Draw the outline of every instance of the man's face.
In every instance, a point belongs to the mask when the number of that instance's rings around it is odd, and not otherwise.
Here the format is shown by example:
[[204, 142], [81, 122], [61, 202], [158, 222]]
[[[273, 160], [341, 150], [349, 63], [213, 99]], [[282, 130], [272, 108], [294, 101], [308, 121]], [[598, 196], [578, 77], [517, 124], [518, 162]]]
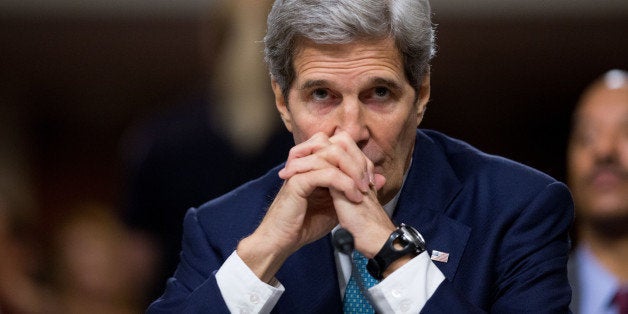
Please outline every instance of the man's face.
[[574, 129], [571, 139], [568, 152], [568, 163], [569, 181], [576, 203], [576, 207], [583, 219], [583, 223], [595, 223], [595, 219], [615, 224], [619, 221], [628, 219], [628, 85], [624, 84], [622, 88], [612, 89], [600, 85], [582, 99], [574, 120]]
[[421, 120], [429, 95], [429, 76], [424, 79], [418, 95], [406, 79], [402, 60], [392, 39], [375, 41], [360, 41], [343, 45], [318, 45], [308, 41], [300, 41], [296, 55], [293, 59], [296, 77], [289, 91], [287, 104], [278, 85], [273, 83], [277, 106], [287, 127], [292, 133], [297, 144], [304, 142], [317, 132], [323, 132], [329, 136], [340, 130], [348, 132], [361, 150], [375, 164], [375, 172], [386, 177], [386, 183], [379, 193], [380, 202], [388, 202], [401, 187], [404, 173], [409, 164], [416, 135], [415, 131]]

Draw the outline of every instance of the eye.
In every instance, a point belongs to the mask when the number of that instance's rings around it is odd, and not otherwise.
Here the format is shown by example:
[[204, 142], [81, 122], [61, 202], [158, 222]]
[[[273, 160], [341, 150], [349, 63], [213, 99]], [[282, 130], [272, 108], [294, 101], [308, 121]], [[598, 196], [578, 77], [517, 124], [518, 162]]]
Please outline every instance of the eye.
[[381, 85], [376, 85], [366, 90], [360, 94], [360, 98], [363, 103], [383, 108], [387, 106], [395, 103], [398, 99], [398, 93], [395, 93], [395, 90], [393, 90], [387, 86]]
[[312, 92], [312, 96], [314, 99], [315, 100], [324, 100], [328, 98], [329, 97], [329, 93], [328, 90], [324, 89], [317, 89]]
[[574, 140], [575, 143], [581, 147], [586, 147], [590, 146], [596, 136], [595, 137], [595, 132], [589, 128], [577, 128], [574, 132], [573, 136]]
[[388, 88], [384, 87], [375, 87], [373, 91], [374, 97], [379, 98], [386, 98], [390, 96], [390, 91]]

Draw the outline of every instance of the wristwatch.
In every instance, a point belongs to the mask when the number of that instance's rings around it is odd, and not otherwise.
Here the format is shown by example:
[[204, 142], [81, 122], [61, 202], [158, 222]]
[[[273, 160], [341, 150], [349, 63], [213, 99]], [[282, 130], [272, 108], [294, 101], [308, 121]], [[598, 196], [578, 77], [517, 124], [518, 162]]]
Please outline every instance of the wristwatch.
[[[379, 280], [383, 280], [383, 273], [393, 262], [402, 257], [411, 254], [415, 256], [423, 252], [426, 248], [424, 239], [420, 233], [414, 228], [401, 223], [391, 234], [387, 241], [380, 250], [373, 258], [368, 260], [367, 267], [368, 272], [375, 278]], [[394, 247], [396, 243], [402, 246], [401, 248]]]

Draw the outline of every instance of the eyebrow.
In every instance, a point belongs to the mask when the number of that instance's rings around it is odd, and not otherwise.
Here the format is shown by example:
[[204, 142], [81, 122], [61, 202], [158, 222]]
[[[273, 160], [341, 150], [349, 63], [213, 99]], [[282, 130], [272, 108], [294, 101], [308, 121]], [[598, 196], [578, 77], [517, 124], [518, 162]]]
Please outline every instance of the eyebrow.
[[310, 88], [326, 86], [328, 85], [328, 81], [326, 80], [307, 80], [298, 88], [301, 90], [310, 89]]
[[[370, 80], [370, 85], [382, 85], [387, 87], [392, 90], [401, 92], [402, 88], [396, 81], [380, 77], [375, 77]], [[299, 88], [301, 90], [309, 89], [317, 87], [329, 86], [329, 81], [320, 79], [322, 80], [308, 80], [303, 83]]]

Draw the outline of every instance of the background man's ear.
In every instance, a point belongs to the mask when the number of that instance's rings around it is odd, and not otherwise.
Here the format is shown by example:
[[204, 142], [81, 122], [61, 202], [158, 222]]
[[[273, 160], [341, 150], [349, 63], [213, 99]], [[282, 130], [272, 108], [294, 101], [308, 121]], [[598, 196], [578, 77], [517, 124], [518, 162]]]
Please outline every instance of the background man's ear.
[[280, 86], [274, 79], [271, 79], [271, 84], [275, 99], [275, 103], [276, 107], [280, 114], [282, 120], [288, 131], [292, 132], [292, 123], [291, 114], [287, 103]]

